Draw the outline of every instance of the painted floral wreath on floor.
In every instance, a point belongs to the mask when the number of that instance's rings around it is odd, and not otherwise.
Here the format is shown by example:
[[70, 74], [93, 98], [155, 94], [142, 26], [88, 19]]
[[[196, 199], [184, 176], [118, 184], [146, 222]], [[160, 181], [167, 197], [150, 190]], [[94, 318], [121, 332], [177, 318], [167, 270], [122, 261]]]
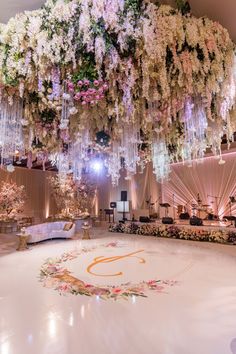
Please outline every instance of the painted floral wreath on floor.
[[127, 299], [133, 296], [143, 297], [147, 297], [146, 292], [150, 290], [154, 291], [157, 293], [165, 293], [166, 287], [176, 285], [178, 281], [164, 280], [155, 280], [143, 281], [139, 283], [133, 283], [129, 282], [116, 286], [109, 285], [103, 286], [89, 284], [73, 276], [69, 270], [63, 267], [63, 263], [74, 259], [83, 254], [91, 252], [99, 247], [115, 247], [113, 248], [122, 247], [116, 242], [111, 242], [113, 243], [104, 244], [78, 250], [77, 249], [69, 252], [63, 253], [61, 257], [57, 258], [49, 258], [45, 261], [40, 270], [40, 280], [43, 284], [44, 287], [56, 289], [61, 295], [71, 294], [75, 295], [98, 296], [102, 299], [112, 299], [116, 300], [122, 298]]

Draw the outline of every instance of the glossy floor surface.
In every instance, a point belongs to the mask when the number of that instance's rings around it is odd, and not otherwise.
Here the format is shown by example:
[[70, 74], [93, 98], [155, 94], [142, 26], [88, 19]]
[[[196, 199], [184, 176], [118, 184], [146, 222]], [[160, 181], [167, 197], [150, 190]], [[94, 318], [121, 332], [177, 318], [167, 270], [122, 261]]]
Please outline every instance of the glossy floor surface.
[[[151, 354], [236, 354], [236, 246], [225, 246], [185, 241], [171, 240], [129, 235], [111, 234], [103, 230], [95, 230], [93, 240], [85, 240], [49, 241], [33, 246], [28, 251], [14, 252], [14, 237], [9, 238], [9, 247], [6, 247], [8, 240], [7, 236], [0, 241], [0, 249], [4, 249], [0, 258], [0, 354]], [[67, 262], [66, 266], [76, 278], [99, 286], [114, 285], [118, 287], [121, 283], [130, 282], [136, 283], [153, 279], [171, 280], [179, 282], [162, 292], [150, 291], [145, 292], [146, 297], [131, 296], [126, 300], [122, 298], [104, 300], [97, 296], [74, 295], [70, 294], [62, 295], [56, 290], [44, 287], [39, 280], [40, 269], [46, 258], [60, 257], [62, 253], [81, 249], [85, 247], [95, 248], [87, 254], [83, 254], [75, 259]], [[99, 260], [101, 256], [114, 260], [89, 267], [95, 259]], [[117, 242], [118, 247], [105, 247], [104, 244], [112, 244]], [[140, 251], [132, 256], [127, 255]], [[115, 276], [116, 272], [123, 275]]]

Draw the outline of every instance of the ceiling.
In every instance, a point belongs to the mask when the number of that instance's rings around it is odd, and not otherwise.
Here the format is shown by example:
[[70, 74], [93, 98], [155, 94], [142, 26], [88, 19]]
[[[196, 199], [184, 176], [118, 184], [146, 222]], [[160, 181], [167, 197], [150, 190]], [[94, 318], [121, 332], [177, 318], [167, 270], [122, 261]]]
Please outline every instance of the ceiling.
[[46, 1], [44, 0], [4, 0], [0, 0], [0, 22], [5, 23], [12, 17], [16, 14], [25, 10], [35, 10], [39, 8]]
[[[210, 18], [218, 21], [225, 27], [229, 30], [232, 39], [236, 42], [236, 1], [234, 0], [189, 0], [194, 15], [199, 16], [203, 16], [205, 15]], [[7, 23], [8, 19], [16, 14], [25, 10], [31, 10], [38, 9], [46, 0], [11, 0], [3, 1], [5, 0], [0, 0], [0, 22]], [[164, 2], [173, 2], [173, 0], [167, 0]]]

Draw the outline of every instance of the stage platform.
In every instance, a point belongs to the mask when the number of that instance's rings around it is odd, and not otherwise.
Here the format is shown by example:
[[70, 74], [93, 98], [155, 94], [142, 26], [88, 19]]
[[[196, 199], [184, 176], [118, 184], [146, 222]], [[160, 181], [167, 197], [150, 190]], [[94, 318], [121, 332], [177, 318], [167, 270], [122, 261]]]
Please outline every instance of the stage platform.
[[161, 219], [156, 221], [147, 223], [143, 222], [131, 222], [110, 224], [109, 231], [121, 233], [142, 235], [159, 237], [163, 237], [196, 241], [216, 242], [218, 243], [231, 244], [236, 245], [236, 228], [229, 222], [215, 221], [207, 222], [201, 226], [190, 225], [188, 220], [177, 220], [172, 224], [163, 224]]
[[[226, 221], [219, 221], [207, 220], [203, 220], [203, 225], [201, 226], [196, 226], [190, 225], [190, 224], [189, 220], [184, 220], [176, 219], [173, 224], [179, 227], [189, 227], [199, 229], [205, 229], [209, 230], [216, 229], [227, 229], [229, 232], [231, 229], [235, 232], [236, 229], [233, 222], [232, 224], [230, 221], [224, 222]], [[154, 223], [162, 224], [161, 220], [159, 220], [156, 222]]]
[[[235, 228], [234, 224], [229, 221], [225, 221], [207, 220], [203, 220], [203, 225], [201, 226], [190, 225], [190, 220], [185, 220], [175, 219], [173, 224], [163, 224], [161, 219], [156, 219], [158, 220], [154, 221], [148, 223], [136, 221], [134, 221], [135, 224], [143, 225], [146, 224], [159, 226], [162, 225], [170, 226], [172, 225], [177, 226], [181, 228], [188, 228], [200, 230], [215, 230], [217, 229], [231, 231], [236, 232], [236, 228]], [[127, 223], [129, 223], [133, 222], [133, 221], [128, 220]]]

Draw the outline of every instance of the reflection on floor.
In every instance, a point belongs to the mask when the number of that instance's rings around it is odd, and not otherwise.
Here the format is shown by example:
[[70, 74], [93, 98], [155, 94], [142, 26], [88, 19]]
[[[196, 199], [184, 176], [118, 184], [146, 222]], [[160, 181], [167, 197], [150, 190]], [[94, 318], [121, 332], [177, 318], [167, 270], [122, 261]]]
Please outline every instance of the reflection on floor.
[[[32, 246], [27, 251], [16, 252], [16, 236], [0, 235], [0, 354], [94, 354], [216, 354], [236, 354], [236, 247], [186, 241], [161, 239], [129, 235], [113, 234], [101, 230], [93, 230], [93, 240], [54, 240]], [[44, 284], [45, 280], [64, 273], [55, 268], [55, 258], [62, 261], [61, 256], [67, 254], [63, 262], [56, 264], [66, 269], [68, 275], [74, 279], [80, 280], [83, 284], [92, 285], [97, 288], [115, 289], [118, 295], [122, 284], [138, 284], [158, 280], [177, 281], [173, 286], [167, 286], [163, 289], [146, 287], [143, 294], [148, 297], [136, 296], [105, 296], [95, 293], [79, 295], [81, 283], [77, 283], [77, 292], [76, 296], [70, 291], [65, 291], [67, 285], [66, 281], [60, 291], [55, 290], [55, 284]], [[40, 283], [40, 271], [49, 257], [47, 265], [51, 262], [46, 278]], [[139, 291], [133, 286], [133, 291]]]

